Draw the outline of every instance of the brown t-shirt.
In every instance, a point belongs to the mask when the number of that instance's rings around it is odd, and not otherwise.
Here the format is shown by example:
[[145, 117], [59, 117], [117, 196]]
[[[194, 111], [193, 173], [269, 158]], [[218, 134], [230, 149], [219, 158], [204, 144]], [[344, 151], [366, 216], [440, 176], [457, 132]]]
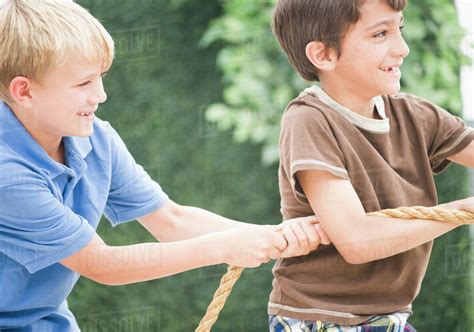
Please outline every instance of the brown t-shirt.
[[[421, 98], [404, 93], [374, 98], [379, 119], [369, 119], [347, 109], [333, 100], [317, 86], [306, 90], [288, 105], [281, 122], [279, 183], [281, 198], [281, 211], [284, 219], [312, 215], [313, 211], [295, 176], [298, 171], [315, 169], [327, 171], [342, 178], [350, 180], [360, 199], [366, 212], [403, 206], [433, 206], [438, 204], [433, 174], [443, 171], [450, 163], [446, 158], [460, 151], [474, 139], [474, 131], [461, 120], [435, 105]], [[411, 250], [383, 259], [359, 265], [352, 265], [346, 262], [333, 245], [321, 246], [308, 256], [278, 260], [274, 268], [273, 290], [270, 296], [268, 310], [270, 314], [305, 320], [323, 320], [345, 325], [359, 324], [369, 316], [400, 312], [411, 312], [411, 304], [419, 292], [429, 259], [432, 246], [432, 241]]]

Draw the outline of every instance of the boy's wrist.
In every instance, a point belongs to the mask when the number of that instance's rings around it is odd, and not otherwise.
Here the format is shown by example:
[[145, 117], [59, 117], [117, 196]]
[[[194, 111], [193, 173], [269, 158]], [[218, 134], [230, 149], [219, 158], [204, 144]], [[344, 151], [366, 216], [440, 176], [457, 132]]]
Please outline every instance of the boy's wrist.
[[447, 209], [462, 210], [463, 206], [462, 200], [456, 200], [458, 201], [454, 201], [438, 205], [437, 207]]
[[228, 238], [230, 236], [226, 235], [232, 232], [228, 230], [226, 231], [218, 232], [205, 235], [208, 239], [206, 239], [210, 245], [208, 249], [211, 253], [213, 262], [213, 265], [222, 264], [229, 262], [232, 254], [230, 246], [228, 244], [229, 241]]

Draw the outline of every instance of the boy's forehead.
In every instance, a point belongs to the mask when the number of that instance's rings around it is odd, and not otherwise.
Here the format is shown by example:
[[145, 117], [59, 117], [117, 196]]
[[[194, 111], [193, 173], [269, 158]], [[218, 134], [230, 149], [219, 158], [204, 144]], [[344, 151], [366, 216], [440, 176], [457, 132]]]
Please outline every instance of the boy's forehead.
[[403, 17], [403, 12], [396, 11], [391, 8], [386, 0], [377, 0], [373, 1], [365, 1], [363, 5], [360, 8], [360, 18], [356, 25], [364, 29], [370, 29], [375, 26], [381, 24], [399, 24]]
[[65, 79], [70, 80], [74, 80], [81, 79], [96, 75], [102, 73], [105, 69], [103, 64], [94, 62], [91, 62], [84, 59], [68, 59], [59, 66], [50, 72], [52, 78], [56, 77]]

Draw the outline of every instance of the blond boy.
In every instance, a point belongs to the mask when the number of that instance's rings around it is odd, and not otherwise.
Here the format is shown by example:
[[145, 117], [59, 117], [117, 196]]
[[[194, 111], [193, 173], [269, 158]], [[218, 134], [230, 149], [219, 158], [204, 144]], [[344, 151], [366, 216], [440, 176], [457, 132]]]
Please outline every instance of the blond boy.
[[[68, 308], [66, 299], [80, 275], [107, 285], [122, 285], [166, 276], [199, 267], [222, 263], [242, 266], [255, 267], [273, 258], [303, 254], [316, 249], [320, 241], [313, 218], [299, 219], [282, 227], [250, 225], [227, 219], [198, 208], [181, 206], [173, 202], [134, 160], [111, 125], [95, 117], [98, 106], [107, 100], [101, 77], [111, 66], [114, 54], [113, 40], [103, 26], [84, 9], [70, 0], [7, 0], [0, 3], [0, 261], [0, 330], [17, 331], [78, 331], [79, 327]], [[136, 219], [161, 243], [147, 243], [119, 247], [107, 246], [95, 231], [103, 212], [114, 226]]]

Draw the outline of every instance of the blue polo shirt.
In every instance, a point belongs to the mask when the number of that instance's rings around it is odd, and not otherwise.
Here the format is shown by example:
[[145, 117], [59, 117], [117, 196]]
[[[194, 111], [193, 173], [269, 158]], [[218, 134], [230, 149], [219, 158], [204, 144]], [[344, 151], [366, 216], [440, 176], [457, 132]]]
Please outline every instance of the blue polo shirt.
[[168, 198], [162, 190], [134, 160], [121, 139], [108, 122], [95, 119], [94, 132], [90, 137], [64, 137], [66, 166], [50, 158], [18, 120], [8, 106], [0, 100], [0, 331], [79, 331], [77, 323], [68, 308], [66, 299], [80, 275], [57, 262], [78, 251], [90, 242], [103, 213], [113, 226], [148, 214], [164, 205]]

